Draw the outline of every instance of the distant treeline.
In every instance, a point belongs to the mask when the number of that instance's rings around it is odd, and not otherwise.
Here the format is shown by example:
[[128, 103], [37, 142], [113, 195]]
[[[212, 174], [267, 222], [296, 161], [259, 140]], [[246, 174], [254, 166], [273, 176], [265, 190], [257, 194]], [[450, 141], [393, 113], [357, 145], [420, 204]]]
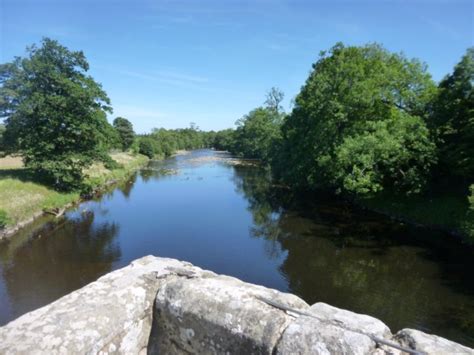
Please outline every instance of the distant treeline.
[[166, 157], [171, 155], [178, 150], [187, 150], [212, 147], [214, 143], [215, 132], [208, 132], [202, 131], [193, 123], [191, 123], [189, 128], [179, 129], [172, 129], [156, 128], [149, 134], [142, 135], [138, 136], [138, 152], [151, 158], [156, 157]]

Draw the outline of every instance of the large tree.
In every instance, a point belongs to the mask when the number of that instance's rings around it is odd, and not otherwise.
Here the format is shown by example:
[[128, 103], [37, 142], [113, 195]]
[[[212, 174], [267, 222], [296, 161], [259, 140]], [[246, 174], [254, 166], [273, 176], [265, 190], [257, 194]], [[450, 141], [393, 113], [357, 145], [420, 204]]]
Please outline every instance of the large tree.
[[106, 119], [106, 111], [111, 112], [109, 99], [100, 84], [96, 83], [87, 73], [89, 65], [82, 51], [71, 51], [54, 40], [44, 38], [40, 47], [33, 45], [27, 49], [28, 56], [24, 58], [17, 57], [12, 63], [0, 65], [0, 116], [6, 119], [7, 136], [17, 144], [23, 155], [26, 166], [32, 169], [44, 179], [59, 189], [70, 189], [78, 186], [83, 179], [84, 169], [96, 159], [106, 158], [107, 138], [110, 126]]
[[426, 107], [437, 90], [424, 65], [416, 60], [409, 60], [402, 55], [389, 52], [375, 43], [360, 47], [343, 45], [339, 43], [327, 52], [322, 52], [319, 59], [313, 66], [313, 70], [295, 101], [293, 112], [283, 125], [283, 143], [279, 151], [277, 162], [274, 167], [277, 174], [292, 185], [307, 188], [327, 188], [355, 193], [373, 193], [388, 187], [397, 187], [406, 192], [416, 192], [421, 190], [435, 158], [434, 147], [425, 124]]
[[133, 126], [131, 122], [125, 118], [121, 117], [116, 117], [113, 122], [113, 125], [119, 136], [121, 145], [123, 151], [127, 151], [133, 143], [135, 138], [135, 133], [133, 129]]
[[434, 106], [434, 111], [431, 123], [438, 139], [437, 143], [439, 150], [440, 168], [442, 175], [448, 175], [472, 181], [474, 178], [474, 47], [470, 47], [462, 58], [460, 62], [456, 65], [452, 74], [448, 75], [440, 82], [438, 93]]

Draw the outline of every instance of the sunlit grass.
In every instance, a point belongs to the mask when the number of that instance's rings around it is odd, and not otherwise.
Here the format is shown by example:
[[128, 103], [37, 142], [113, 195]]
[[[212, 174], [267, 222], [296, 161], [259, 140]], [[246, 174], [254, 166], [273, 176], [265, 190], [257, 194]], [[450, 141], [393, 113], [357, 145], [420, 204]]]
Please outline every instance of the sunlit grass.
[[[19, 222], [27, 220], [42, 210], [61, 207], [79, 200], [80, 196], [78, 192], [64, 193], [55, 191], [51, 188], [39, 183], [35, 182], [26, 169], [24, 169], [20, 157], [6, 157], [0, 159], [0, 209], [6, 212], [8, 219], [7, 226], [16, 224]], [[96, 163], [87, 170], [88, 182], [93, 186], [99, 186], [111, 180], [121, 180], [130, 174], [130, 172], [145, 164], [147, 158], [140, 155], [136, 156], [126, 153], [115, 153], [110, 156], [123, 166], [117, 169], [111, 170], [106, 169], [102, 163]]]

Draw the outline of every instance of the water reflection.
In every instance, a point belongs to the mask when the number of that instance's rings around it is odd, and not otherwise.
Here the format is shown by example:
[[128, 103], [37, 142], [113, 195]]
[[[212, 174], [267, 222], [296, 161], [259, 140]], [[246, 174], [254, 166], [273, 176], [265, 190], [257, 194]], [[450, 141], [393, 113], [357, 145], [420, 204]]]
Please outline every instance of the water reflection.
[[7, 305], [0, 303], [0, 322], [6, 320], [48, 303], [94, 280], [111, 270], [113, 262], [119, 259], [121, 255], [120, 248], [114, 241], [119, 229], [118, 225], [106, 222], [98, 225], [94, 223], [95, 215], [91, 210], [81, 213], [75, 213], [66, 220], [57, 223], [49, 222], [24, 244], [18, 245], [12, 243], [5, 246], [1, 249], [1, 272], [5, 289], [10, 299], [15, 301]]
[[474, 346], [474, 260], [472, 251], [458, 245], [452, 245], [431, 231], [408, 227], [373, 214], [357, 210], [347, 204], [320, 196], [295, 197], [285, 188], [272, 185], [269, 172], [259, 168], [228, 165], [224, 154], [203, 150], [161, 162], [151, 162], [149, 167], [98, 200], [84, 203], [76, 210], [68, 213], [65, 220], [59, 224], [46, 218], [36, 222], [45, 224], [37, 237], [31, 238], [31, 230], [25, 230], [5, 245], [0, 245], [0, 325], [27, 311], [50, 302], [137, 258], [150, 254], [186, 260], [198, 266], [262, 285], [296, 293], [309, 303], [323, 302], [380, 318], [394, 330], [404, 327], [413, 327], [450, 338], [470, 346]]
[[357, 210], [341, 202], [296, 200], [280, 188], [272, 186], [266, 172], [244, 168], [235, 168], [234, 180], [238, 192], [243, 194], [248, 201], [248, 208], [253, 217], [252, 236], [265, 239], [270, 247], [266, 248], [269, 259], [286, 251], [286, 257], [279, 269], [288, 281], [290, 290], [310, 303], [323, 302], [362, 313], [370, 314], [383, 320], [395, 331], [404, 327], [411, 327], [440, 334], [472, 346], [474, 339], [474, 287], [472, 250], [445, 241], [439, 246], [434, 243], [426, 244], [426, 238], [444, 238], [434, 232], [388, 222], [375, 215]]

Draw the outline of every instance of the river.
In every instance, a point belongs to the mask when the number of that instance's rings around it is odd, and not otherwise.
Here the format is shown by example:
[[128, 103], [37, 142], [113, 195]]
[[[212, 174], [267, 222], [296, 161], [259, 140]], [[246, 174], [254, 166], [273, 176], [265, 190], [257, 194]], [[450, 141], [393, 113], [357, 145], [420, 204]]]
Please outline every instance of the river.
[[293, 198], [289, 191], [272, 185], [267, 171], [259, 167], [230, 164], [227, 154], [208, 150], [198, 150], [163, 161], [152, 162], [129, 181], [114, 188], [100, 198], [82, 203], [57, 222], [46, 216], [15, 235], [9, 242], [0, 244], [0, 325], [56, 299], [95, 280], [103, 274], [124, 266], [134, 259], [150, 254], [184, 260], [206, 269], [234, 276], [246, 281], [297, 294], [309, 303], [322, 302], [380, 318], [394, 331], [408, 327], [443, 336], [468, 346], [474, 346], [474, 261], [472, 250], [455, 243], [449, 243], [444, 236], [423, 228], [408, 226], [375, 214], [358, 210], [343, 202], [325, 198], [303, 201]]

